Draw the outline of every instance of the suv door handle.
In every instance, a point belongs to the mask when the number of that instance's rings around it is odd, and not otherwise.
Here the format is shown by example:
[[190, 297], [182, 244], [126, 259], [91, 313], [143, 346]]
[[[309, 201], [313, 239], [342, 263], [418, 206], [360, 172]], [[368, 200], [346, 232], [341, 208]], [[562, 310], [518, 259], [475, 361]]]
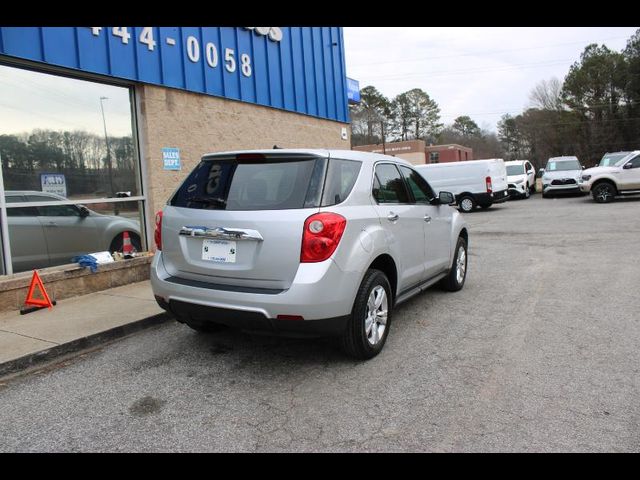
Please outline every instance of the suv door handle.
[[424, 221], [428, 223], [430, 223], [432, 219], [429, 215], [425, 215], [424, 217]]
[[395, 212], [390, 212], [388, 216], [387, 217], [388, 220], [393, 222], [398, 220], [399, 219], [399, 215], [394, 213]]

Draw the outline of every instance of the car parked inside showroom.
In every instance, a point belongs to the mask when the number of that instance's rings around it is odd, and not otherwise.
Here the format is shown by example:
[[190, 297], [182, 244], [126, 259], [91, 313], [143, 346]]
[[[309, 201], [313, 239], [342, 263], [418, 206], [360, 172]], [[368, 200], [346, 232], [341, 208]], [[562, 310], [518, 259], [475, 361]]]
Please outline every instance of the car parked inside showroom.
[[549, 158], [544, 169], [540, 170], [542, 178], [542, 193], [543, 199], [553, 195], [563, 194], [580, 193], [581, 191], [578, 184], [582, 174], [583, 168], [576, 156], [563, 156]]
[[461, 290], [467, 274], [468, 228], [458, 212], [450, 206], [455, 197], [447, 191], [437, 195], [410, 163], [396, 157], [355, 151], [279, 149], [206, 154], [157, 215], [155, 237], [157, 248], [151, 267], [151, 285], [158, 304], [182, 322], [198, 331], [210, 331], [225, 326], [270, 333], [338, 337], [345, 353], [363, 360], [378, 355], [387, 340], [394, 307], [436, 283], [449, 292]]
[[508, 186], [508, 191], [511, 198], [529, 198], [531, 194], [535, 192], [535, 170], [532, 164], [527, 160], [505, 161]]
[[624, 196], [640, 194], [640, 150], [629, 152], [620, 152], [612, 158], [617, 158], [617, 161], [608, 164], [608, 166], [599, 166], [584, 170], [581, 176], [579, 186], [582, 192], [591, 194], [594, 200], [598, 203], [607, 203], [612, 201], [616, 196]]
[[65, 197], [52, 193], [37, 191], [5, 191], [7, 217], [12, 263], [14, 272], [24, 271], [71, 263], [73, 257], [99, 251], [122, 251], [123, 233], [128, 231], [133, 249], [141, 252], [140, 226], [137, 220], [115, 215], [104, 215], [93, 211], [80, 204], [33, 206], [29, 203], [68, 201]]

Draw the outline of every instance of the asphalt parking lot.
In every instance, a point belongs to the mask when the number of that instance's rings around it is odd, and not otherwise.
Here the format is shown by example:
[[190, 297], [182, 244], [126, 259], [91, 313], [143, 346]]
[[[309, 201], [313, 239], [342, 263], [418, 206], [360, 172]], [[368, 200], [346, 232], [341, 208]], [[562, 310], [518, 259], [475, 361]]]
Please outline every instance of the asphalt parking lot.
[[451, 452], [484, 451], [640, 451], [640, 198], [599, 205], [588, 196], [544, 199], [538, 194], [527, 200], [513, 201], [465, 215], [471, 229], [467, 283], [461, 292], [447, 293], [434, 288], [397, 308], [386, 347], [378, 357], [366, 362], [349, 361], [329, 340], [301, 340], [255, 336], [232, 331], [213, 335], [198, 334], [174, 322], [144, 331], [35, 373], [0, 383], [0, 451], [337, 451], [360, 452], [385, 451]]

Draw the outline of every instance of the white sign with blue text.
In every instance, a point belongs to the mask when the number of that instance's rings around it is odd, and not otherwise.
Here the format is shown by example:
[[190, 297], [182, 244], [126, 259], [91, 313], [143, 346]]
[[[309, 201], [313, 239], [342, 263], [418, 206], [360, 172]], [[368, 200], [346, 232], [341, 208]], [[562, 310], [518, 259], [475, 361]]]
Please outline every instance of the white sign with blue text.
[[41, 174], [41, 188], [42, 192], [51, 193], [59, 195], [66, 198], [67, 194], [66, 182], [64, 174], [57, 174], [47, 173], [45, 174]]
[[178, 148], [162, 148], [162, 156], [163, 160], [164, 170], [181, 170], [180, 151]]

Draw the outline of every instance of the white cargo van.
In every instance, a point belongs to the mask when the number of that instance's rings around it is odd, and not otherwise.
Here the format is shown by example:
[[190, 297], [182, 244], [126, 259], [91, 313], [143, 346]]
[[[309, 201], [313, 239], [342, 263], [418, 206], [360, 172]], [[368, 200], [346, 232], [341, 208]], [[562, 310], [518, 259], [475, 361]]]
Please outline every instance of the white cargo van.
[[451, 192], [455, 195], [457, 204], [462, 212], [471, 212], [477, 206], [487, 209], [493, 204], [504, 202], [509, 198], [507, 176], [505, 164], [502, 159], [484, 159], [478, 160], [420, 165], [415, 166], [416, 170], [426, 179], [435, 191], [437, 196], [439, 191], [446, 191]]

